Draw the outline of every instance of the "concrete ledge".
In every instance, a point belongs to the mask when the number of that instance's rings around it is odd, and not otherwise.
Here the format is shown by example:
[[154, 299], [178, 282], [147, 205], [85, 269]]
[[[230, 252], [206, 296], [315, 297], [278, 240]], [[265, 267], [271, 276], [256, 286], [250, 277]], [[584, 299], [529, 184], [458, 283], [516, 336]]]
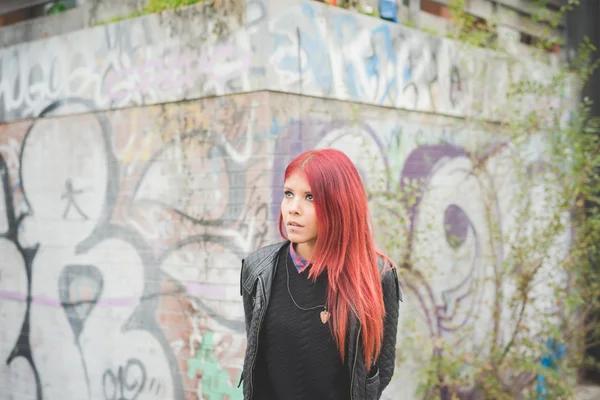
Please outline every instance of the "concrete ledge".
[[[0, 68], [3, 74], [0, 83], [0, 121], [7, 121], [39, 116], [51, 104], [58, 100], [75, 98], [87, 100], [93, 110], [105, 110], [141, 105], [149, 105], [257, 90], [263, 87], [264, 72], [260, 67], [262, 59], [255, 57], [260, 36], [267, 33], [261, 28], [266, 22], [266, 6], [258, 7], [258, 14], [249, 6], [249, 21], [255, 21], [253, 26], [240, 26], [235, 17], [217, 21], [214, 10], [204, 3], [75, 31], [0, 49]], [[226, 24], [228, 34], [219, 34], [215, 27], [218, 22]]]
[[[505, 108], [506, 90], [513, 78], [535, 72], [536, 77], [548, 77], [553, 71], [546, 63], [534, 62], [526, 57], [509, 56], [471, 47], [397, 24], [310, 0], [288, 0], [283, 4], [274, 0], [247, 0], [245, 24], [240, 26], [237, 16], [215, 11], [207, 2], [75, 31], [0, 49], [0, 121], [6, 122], [43, 115], [46, 108], [58, 100], [75, 98], [88, 100], [92, 109], [98, 111], [144, 105], [150, 105], [254, 91], [269, 90], [461, 117], [470, 115], [494, 121]], [[87, 13], [77, 10], [74, 25], [60, 28], [66, 30], [88, 24], [90, 16], [110, 18], [99, 7]], [[142, 0], [129, 0], [122, 12], [134, 10]], [[66, 15], [58, 15], [56, 21], [63, 21]]]
[[121, 17], [126, 17], [137, 11], [141, 11], [148, 0], [92, 0], [83, 3], [77, 7], [58, 14], [35, 18], [0, 28], [0, 47], [6, 47], [50, 37], [60, 35], [90, 27]]
[[0, 46], [5, 47], [49, 37], [64, 34], [87, 27], [87, 14], [88, 8], [83, 6], [68, 10], [62, 13], [33, 19], [0, 28]]

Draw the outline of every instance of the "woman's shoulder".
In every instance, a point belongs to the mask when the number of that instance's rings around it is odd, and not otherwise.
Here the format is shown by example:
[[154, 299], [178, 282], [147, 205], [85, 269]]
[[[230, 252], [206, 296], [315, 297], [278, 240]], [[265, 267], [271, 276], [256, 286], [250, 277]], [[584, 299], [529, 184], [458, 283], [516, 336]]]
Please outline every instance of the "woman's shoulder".
[[243, 279], [251, 278], [251, 276], [259, 274], [264, 268], [268, 268], [276, 260], [279, 250], [289, 242], [287, 241], [280, 242], [268, 245], [255, 250], [242, 260], [243, 270]]
[[395, 268], [395, 267], [391, 261], [388, 257], [380, 253], [378, 255], [377, 253], [377, 258], [378, 268], [381, 276], [383, 277], [388, 274], [392, 273], [393, 275]]
[[244, 265], [249, 265], [257, 263], [260, 263], [266, 259], [276, 256], [278, 251], [285, 245], [289, 242], [287, 241], [280, 242], [264, 246], [255, 250], [247, 256], [244, 260]]
[[399, 285], [397, 270], [396, 266], [384, 255], [378, 254], [377, 258], [379, 271], [381, 278], [382, 285], [385, 290], [386, 286], [390, 292], [392, 288], [396, 292], [398, 300], [402, 301], [402, 296]]

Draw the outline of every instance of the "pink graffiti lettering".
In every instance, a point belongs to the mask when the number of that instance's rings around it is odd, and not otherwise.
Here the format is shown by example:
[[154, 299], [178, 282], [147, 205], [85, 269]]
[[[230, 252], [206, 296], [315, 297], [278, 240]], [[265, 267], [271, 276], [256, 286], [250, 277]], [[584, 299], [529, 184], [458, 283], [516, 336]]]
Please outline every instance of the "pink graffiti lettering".
[[212, 53], [204, 52], [199, 55], [197, 50], [186, 51], [178, 55], [171, 55], [158, 59], [150, 59], [142, 62], [132, 67], [124, 68], [114, 72], [105, 81], [105, 93], [112, 100], [116, 100], [134, 93], [146, 94], [156, 90], [163, 91], [187, 89], [194, 87], [200, 77], [205, 77], [210, 80], [221, 84], [244, 74], [249, 68], [252, 56], [250, 52], [229, 44], [216, 46]]

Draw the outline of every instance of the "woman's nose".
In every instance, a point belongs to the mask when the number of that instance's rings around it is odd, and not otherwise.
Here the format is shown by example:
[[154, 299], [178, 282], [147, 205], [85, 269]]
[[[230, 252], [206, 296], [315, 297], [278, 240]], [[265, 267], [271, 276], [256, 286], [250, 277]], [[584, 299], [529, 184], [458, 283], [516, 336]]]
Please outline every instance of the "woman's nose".
[[292, 214], [298, 214], [300, 210], [298, 203], [296, 199], [292, 199], [292, 200], [289, 207], [289, 213]]

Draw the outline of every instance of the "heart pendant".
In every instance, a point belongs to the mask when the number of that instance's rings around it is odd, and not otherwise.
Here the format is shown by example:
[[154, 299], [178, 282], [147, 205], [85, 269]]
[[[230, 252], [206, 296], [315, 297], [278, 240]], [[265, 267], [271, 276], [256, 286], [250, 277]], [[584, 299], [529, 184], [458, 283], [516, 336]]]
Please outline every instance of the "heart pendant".
[[320, 317], [323, 324], [326, 324], [328, 321], [330, 317], [330, 313], [327, 311], [323, 311], [320, 313]]

